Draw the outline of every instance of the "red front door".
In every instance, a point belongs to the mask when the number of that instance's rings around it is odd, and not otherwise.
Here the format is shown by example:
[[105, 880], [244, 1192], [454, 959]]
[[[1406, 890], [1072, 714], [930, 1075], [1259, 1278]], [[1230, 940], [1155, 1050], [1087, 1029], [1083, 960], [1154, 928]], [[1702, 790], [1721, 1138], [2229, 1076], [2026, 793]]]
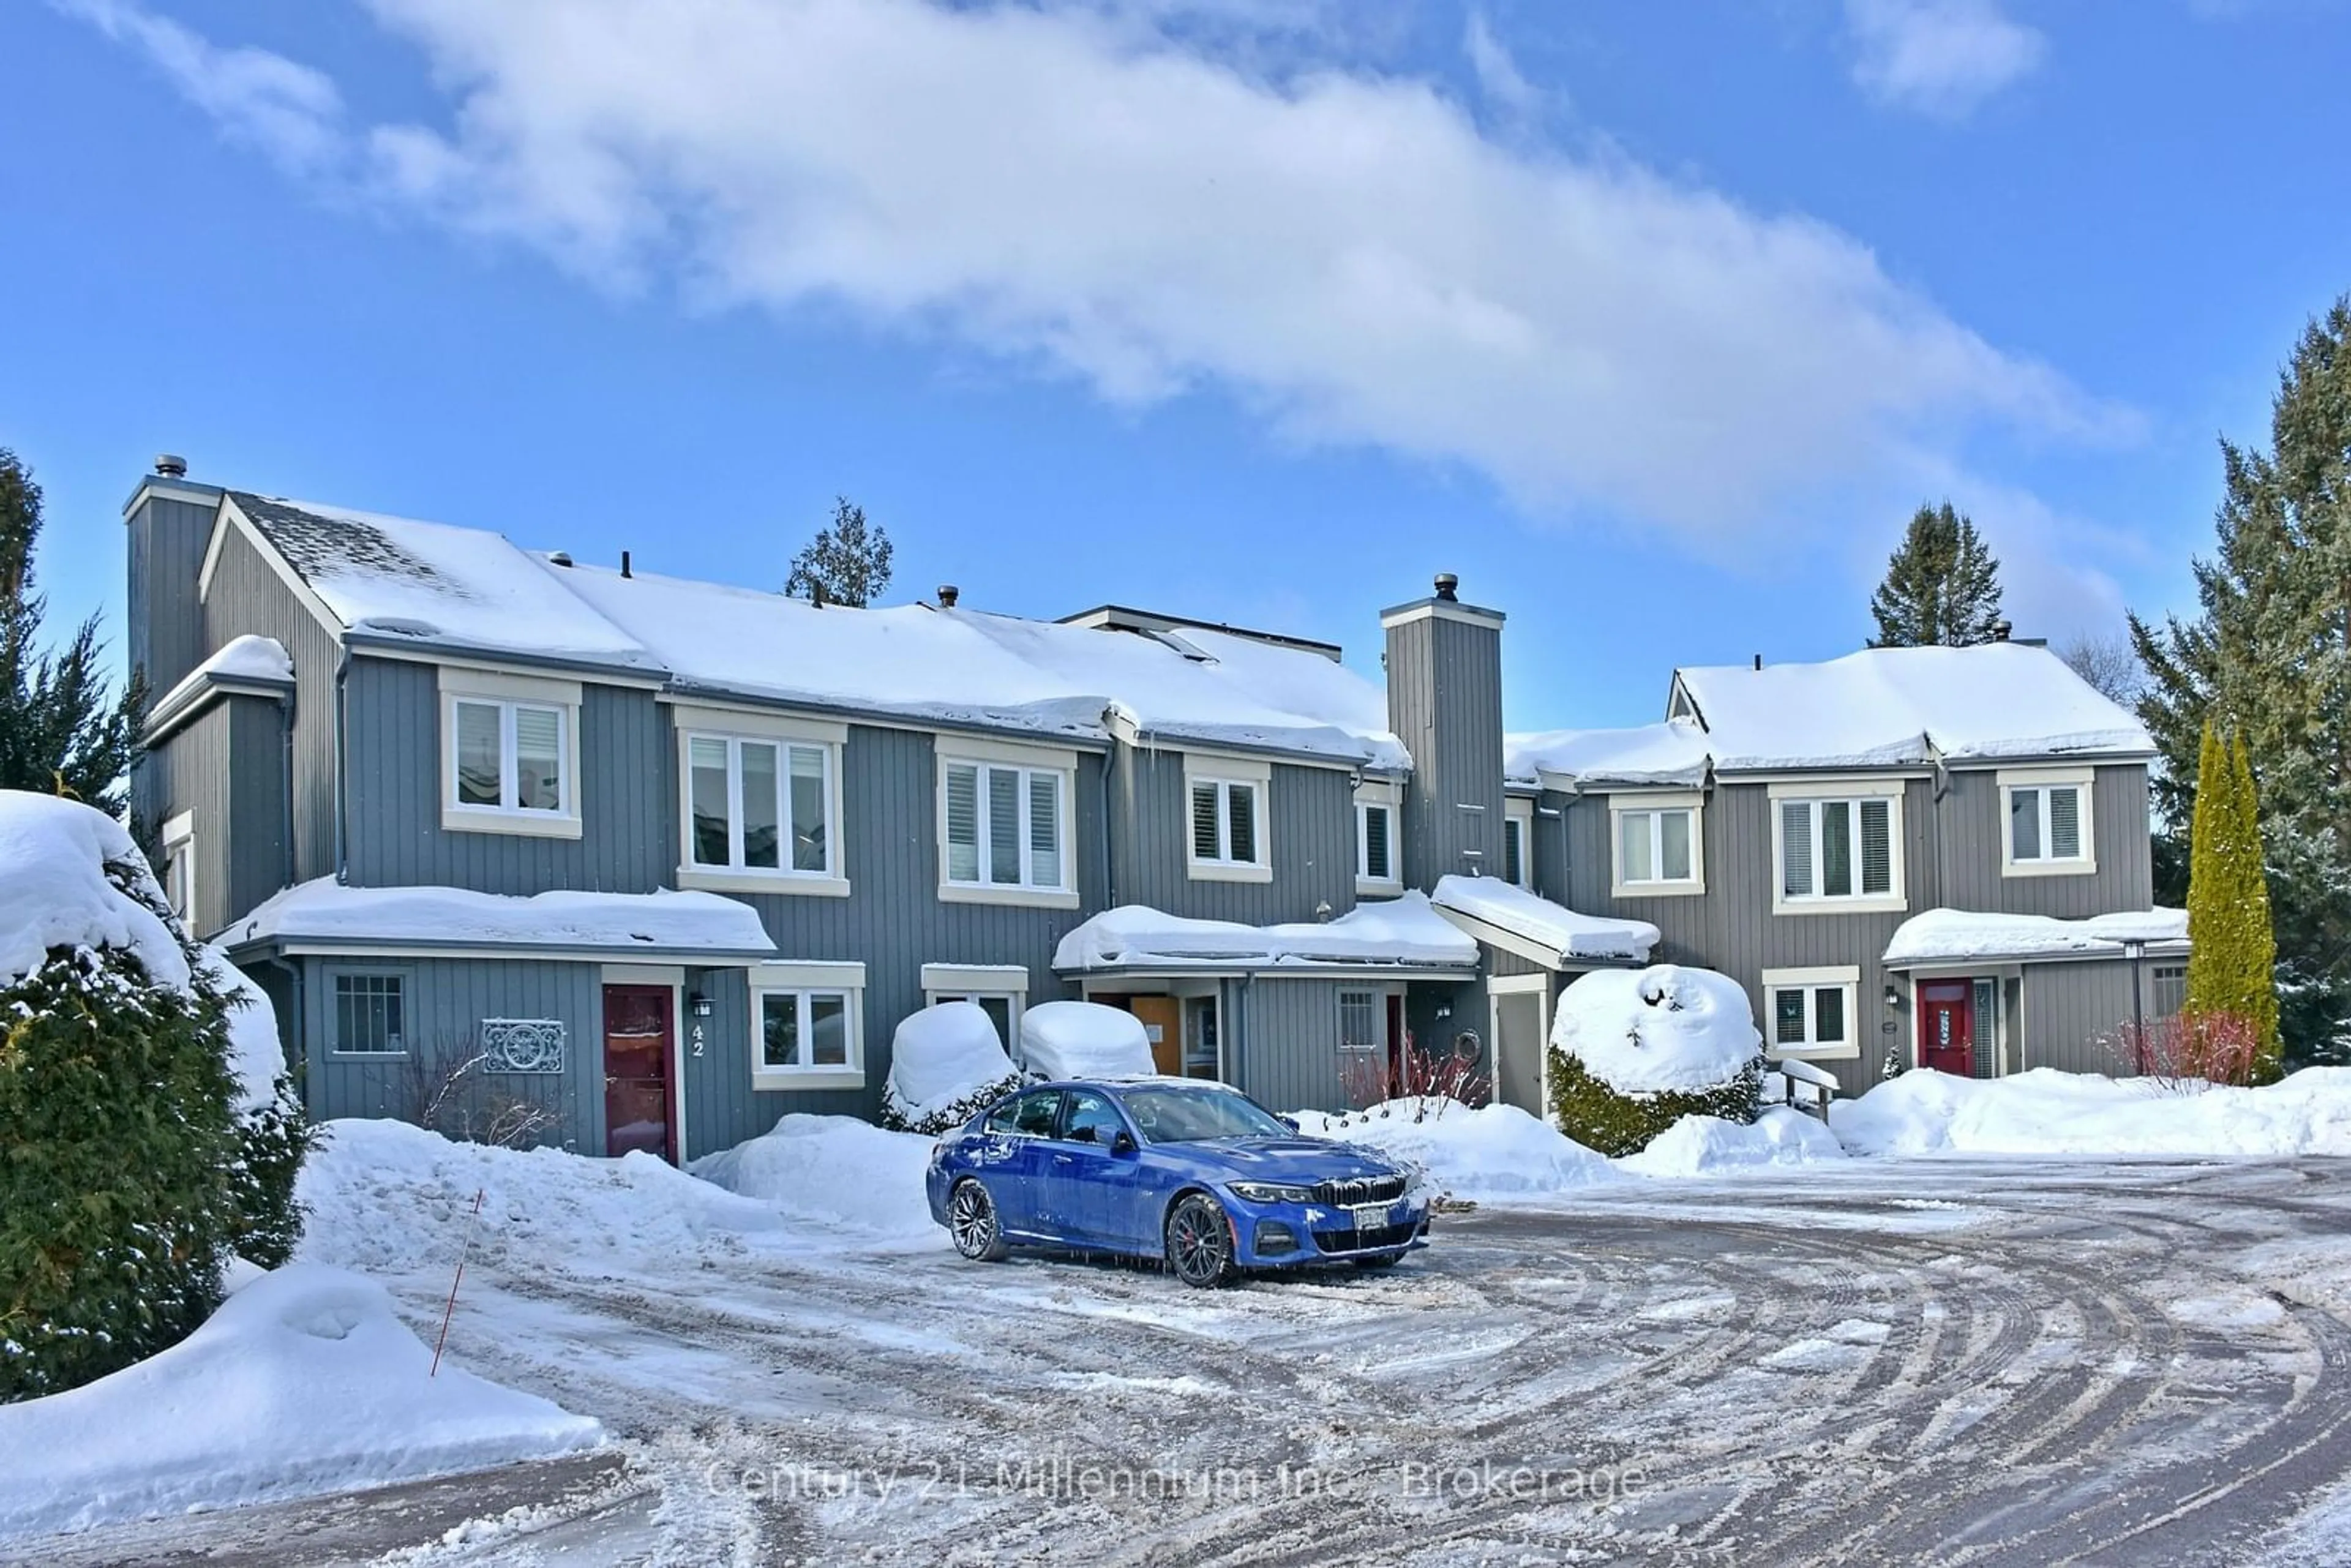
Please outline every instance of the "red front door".
[[1972, 984], [1963, 981], [1921, 981], [1917, 987], [1920, 1065], [1962, 1077], [1972, 1077], [1974, 1060], [1973, 1045]]
[[608, 1155], [614, 1157], [641, 1150], [674, 1162], [675, 1144], [670, 1087], [673, 1039], [673, 995], [668, 987], [617, 986], [603, 987], [605, 1094]]

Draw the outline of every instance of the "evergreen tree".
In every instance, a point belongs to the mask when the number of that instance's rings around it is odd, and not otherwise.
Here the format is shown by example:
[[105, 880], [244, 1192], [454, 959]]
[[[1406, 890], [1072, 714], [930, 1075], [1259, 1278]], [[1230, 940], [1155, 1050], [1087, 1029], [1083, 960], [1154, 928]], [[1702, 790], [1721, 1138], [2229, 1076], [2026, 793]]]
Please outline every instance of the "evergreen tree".
[[68, 795], [120, 816], [125, 802], [127, 773], [137, 754], [140, 716], [146, 702], [137, 674], [118, 699], [109, 694], [96, 616], [83, 622], [60, 651], [49, 655], [37, 651], [46, 605], [34, 591], [32, 563], [42, 524], [40, 487], [13, 453], [0, 447], [0, 787]]
[[877, 524], [870, 525], [862, 508], [838, 497], [833, 521], [794, 558], [783, 591], [815, 601], [864, 608], [881, 596], [891, 580], [893, 547], [885, 529]]
[[2306, 327], [2281, 373], [2267, 452], [2221, 443], [2225, 492], [2216, 516], [2218, 553], [2196, 564], [2199, 612], [2156, 627], [2133, 617], [2132, 636], [2151, 683], [2139, 709], [2163, 756], [2154, 784], [2158, 813], [2174, 836], [2190, 827], [2199, 735], [2209, 721], [2233, 732], [2258, 763], [2262, 831], [2276, 904], [2275, 940], [2285, 1050], [2297, 1061], [2351, 1057], [2351, 296]]
[[2276, 945], [2260, 819], [2259, 796], [2249, 749], [2241, 739], [2231, 745], [2232, 821], [2238, 838], [2234, 881], [2241, 902], [2244, 1011], [2258, 1031], [2259, 1046], [2253, 1070], [2254, 1082], [2273, 1082], [2283, 1074], [2276, 974]]
[[2274, 953], [2253, 783], [2245, 751], [2208, 726], [2202, 737], [2192, 810], [2191, 863], [2188, 904], [2191, 945], [2184, 1011], [2199, 1015], [2227, 1015], [2250, 1020], [2259, 1036], [2256, 1079], [2274, 1078], [2278, 1069], [2277, 999], [2273, 977]]
[[1946, 501], [1938, 507], [1922, 506], [1911, 519], [1902, 543], [1890, 559], [1886, 578], [1872, 596], [1871, 610], [1879, 628], [1871, 646], [1972, 645], [1992, 641], [2001, 600], [1998, 564], [1970, 519]]

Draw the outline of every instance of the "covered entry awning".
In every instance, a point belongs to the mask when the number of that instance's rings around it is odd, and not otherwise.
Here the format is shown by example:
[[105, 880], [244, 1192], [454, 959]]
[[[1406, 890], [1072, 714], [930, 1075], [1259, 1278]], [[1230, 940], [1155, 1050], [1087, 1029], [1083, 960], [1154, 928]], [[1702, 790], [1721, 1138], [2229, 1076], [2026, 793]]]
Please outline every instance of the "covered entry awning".
[[1516, 955], [1551, 970], [1646, 965], [1662, 936], [1658, 928], [1648, 922], [1584, 915], [1499, 878], [1448, 875], [1440, 880], [1430, 901], [1440, 915], [1475, 940]]
[[351, 887], [323, 877], [280, 892], [222, 932], [216, 939], [237, 959], [260, 954], [535, 958], [607, 963], [657, 962], [706, 967], [742, 967], [775, 958], [778, 950], [751, 905], [714, 894], [661, 891], [643, 894], [559, 891], [527, 897], [498, 895], [447, 886]]
[[2154, 960], [2184, 957], [2189, 950], [2187, 915], [2184, 910], [2160, 907], [2075, 919], [1938, 908], [1915, 915], [1897, 927], [1881, 960], [1886, 968], [1899, 971], [1927, 967], [2123, 959], [2130, 955], [2126, 944], [2139, 945], [2141, 956]]
[[1364, 904], [1332, 921], [1258, 925], [1178, 916], [1143, 905], [1125, 905], [1095, 915], [1070, 932], [1057, 946], [1053, 969], [1064, 977], [1149, 977], [1237, 975], [1271, 972], [1298, 977], [1375, 974], [1387, 978], [1462, 980], [1474, 978], [1479, 962], [1476, 944], [1433, 910], [1426, 895], [1411, 891], [1395, 900]]

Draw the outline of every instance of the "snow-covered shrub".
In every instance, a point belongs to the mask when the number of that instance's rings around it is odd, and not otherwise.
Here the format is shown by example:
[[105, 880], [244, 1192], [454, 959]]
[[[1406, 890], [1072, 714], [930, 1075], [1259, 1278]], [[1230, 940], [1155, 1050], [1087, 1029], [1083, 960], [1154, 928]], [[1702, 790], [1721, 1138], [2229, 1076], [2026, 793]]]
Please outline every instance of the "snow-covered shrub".
[[1025, 1009], [1019, 1025], [1025, 1063], [1032, 1075], [1047, 1079], [1094, 1079], [1148, 1076], [1157, 1072], [1150, 1041], [1142, 1020], [1124, 1009], [1088, 1001], [1050, 1001]]
[[[242, 1051], [243, 999], [212, 956], [186, 942], [130, 836], [114, 820], [74, 801], [0, 791], [0, 1402], [69, 1388], [148, 1355], [188, 1334], [219, 1301], [223, 1268], [240, 1249], [283, 1260], [299, 1228], [291, 1184], [309, 1139], [272, 1059]], [[276, 1030], [263, 1012], [272, 1054]]]
[[968, 1001], [954, 1001], [925, 1008], [902, 1020], [893, 1035], [892, 1066], [881, 1107], [880, 1124], [889, 1130], [934, 1135], [961, 1125], [973, 1114], [1019, 1086], [1022, 1077], [1008, 1058], [985, 1009]]
[[1550, 1044], [1550, 1090], [1560, 1129], [1574, 1141], [1615, 1158], [1635, 1153], [1687, 1115], [1706, 1115], [1746, 1124], [1758, 1118], [1763, 1059], [1761, 1035], [1753, 1023], [1745, 991], [1728, 977], [1700, 968], [1658, 966], [1639, 971], [1594, 971], [1576, 979], [1562, 991]]

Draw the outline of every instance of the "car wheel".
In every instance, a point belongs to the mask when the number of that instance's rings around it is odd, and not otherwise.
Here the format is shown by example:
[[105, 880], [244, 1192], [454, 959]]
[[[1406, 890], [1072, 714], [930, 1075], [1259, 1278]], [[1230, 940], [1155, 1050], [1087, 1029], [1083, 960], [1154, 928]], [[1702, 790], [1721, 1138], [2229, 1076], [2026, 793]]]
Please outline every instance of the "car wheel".
[[1165, 1228], [1165, 1256], [1171, 1270], [1186, 1284], [1196, 1288], [1212, 1288], [1228, 1283], [1236, 1274], [1233, 1234], [1225, 1212], [1214, 1199], [1196, 1192], [1180, 1199], [1171, 1211]]
[[1008, 1249], [992, 1197], [981, 1182], [967, 1177], [956, 1185], [950, 1197], [948, 1215], [950, 1235], [958, 1252], [969, 1260], [999, 1261], [1008, 1257]]
[[1384, 1270], [1394, 1267], [1402, 1260], [1402, 1254], [1387, 1254], [1387, 1255], [1356, 1258], [1352, 1260], [1356, 1268], [1366, 1270]]

